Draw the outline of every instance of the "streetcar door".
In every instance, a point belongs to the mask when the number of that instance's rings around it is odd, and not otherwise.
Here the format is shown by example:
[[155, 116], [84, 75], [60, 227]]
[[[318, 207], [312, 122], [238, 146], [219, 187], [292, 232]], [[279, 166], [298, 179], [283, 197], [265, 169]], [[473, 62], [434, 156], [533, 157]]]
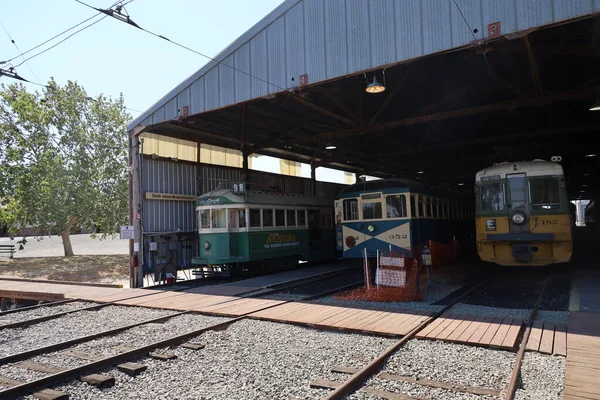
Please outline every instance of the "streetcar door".
[[335, 221], [336, 243], [336, 248], [339, 252], [343, 250], [342, 225], [341, 221], [342, 217], [342, 209], [341, 200], [337, 200], [335, 203]]
[[[507, 195], [509, 227], [509, 233], [520, 233], [529, 232], [529, 210], [527, 206], [528, 202], [525, 177], [525, 174], [513, 174], [511, 175], [507, 175], [508, 186]], [[525, 217], [525, 221], [521, 224], [513, 222], [513, 217], [516, 213], [522, 213]]]
[[317, 249], [321, 248], [321, 231], [320, 227], [321, 215], [319, 209], [309, 209], [308, 212], [309, 241], [309, 249]]

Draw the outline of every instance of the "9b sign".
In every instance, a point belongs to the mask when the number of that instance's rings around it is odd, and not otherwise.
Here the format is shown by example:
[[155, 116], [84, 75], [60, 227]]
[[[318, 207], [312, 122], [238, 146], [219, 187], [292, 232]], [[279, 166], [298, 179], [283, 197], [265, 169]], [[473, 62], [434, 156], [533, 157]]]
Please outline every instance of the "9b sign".
[[243, 182], [234, 182], [233, 185], [233, 193], [236, 194], [244, 194], [245, 192], [245, 183]]

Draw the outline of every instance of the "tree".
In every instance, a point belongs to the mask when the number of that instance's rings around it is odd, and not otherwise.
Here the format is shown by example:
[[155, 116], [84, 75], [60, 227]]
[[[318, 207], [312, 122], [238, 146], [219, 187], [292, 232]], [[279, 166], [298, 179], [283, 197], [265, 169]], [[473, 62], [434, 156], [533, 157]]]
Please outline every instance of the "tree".
[[101, 227], [103, 237], [118, 232], [119, 226], [128, 221], [127, 121], [131, 118], [125, 111], [123, 96], [113, 100], [100, 95], [95, 98], [88, 97], [84, 89], [76, 83], [70, 81], [62, 88], [52, 79], [42, 92], [29, 93], [22, 84], [2, 85], [0, 89], [0, 226], [5, 223], [13, 236], [25, 225], [40, 227], [48, 234], [58, 234], [62, 237], [65, 256], [73, 256], [73, 252], [69, 235], [76, 227], [90, 230]]

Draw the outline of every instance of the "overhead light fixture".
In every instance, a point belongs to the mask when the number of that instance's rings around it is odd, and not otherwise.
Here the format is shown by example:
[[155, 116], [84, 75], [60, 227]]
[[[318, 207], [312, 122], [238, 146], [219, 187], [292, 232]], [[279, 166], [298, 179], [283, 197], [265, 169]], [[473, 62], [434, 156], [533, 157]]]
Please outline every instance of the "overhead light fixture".
[[464, 183], [458, 183], [458, 186], [464, 186]]
[[[367, 85], [366, 90], [367, 93], [380, 93], [384, 91], [385, 89], [385, 68], [383, 71], [383, 83], [380, 83], [377, 79], [376, 74], [374, 71], [373, 77], [373, 81]], [[366, 79], [366, 75], [365, 73], [365, 77]]]
[[590, 107], [589, 110], [592, 111], [600, 111], [600, 94], [598, 94], [595, 104]]
[[580, 185], [583, 187], [587, 187], [589, 185], [585, 184]]
[[424, 171], [418, 171], [417, 174], [423, 174], [426, 172]]
[[591, 174], [587, 173], [583, 173], [582, 176], [588, 176]]
[[332, 150], [338, 148], [334, 145], [328, 145], [324, 148], [327, 150]]
[[591, 158], [591, 157], [595, 157], [597, 155], [595, 154], [587, 154], [586, 157]]

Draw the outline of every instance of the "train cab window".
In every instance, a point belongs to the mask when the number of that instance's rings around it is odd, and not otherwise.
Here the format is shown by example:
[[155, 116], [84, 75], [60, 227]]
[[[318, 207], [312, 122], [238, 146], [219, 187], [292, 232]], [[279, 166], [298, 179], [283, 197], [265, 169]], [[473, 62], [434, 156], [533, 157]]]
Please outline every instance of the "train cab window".
[[376, 202], [362, 202], [362, 219], [382, 219], [382, 205], [380, 201]]
[[504, 187], [503, 183], [496, 182], [498, 183], [483, 183], [480, 188], [480, 199], [481, 207], [482, 211], [492, 212], [493, 211], [500, 211], [504, 210]]
[[275, 210], [275, 225], [279, 227], [285, 227], [285, 210]]
[[298, 210], [297, 213], [297, 226], [300, 227], [306, 227], [306, 210]]
[[402, 218], [407, 217], [406, 196], [404, 195], [387, 195], [386, 198], [386, 214], [387, 218]]
[[559, 180], [554, 177], [536, 177], [530, 179], [530, 194], [533, 210], [538, 211], [556, 210], [560, 208], [560, 197]]
[[412, 194], [410, 196], [410, 212], [411, 218], [415, 218], [418, 216], [417, 213], [416, 205], [415, 196], [416, 195]]
[[260, 228], [261, 226], [261, 210], [259, 209], [250, 209], [249, 211], [250, 225], [251, 228]]
[[294, 210], [286, 210], [287, 216], [287, 226], [290, 227], [296, 227], [296, 211]]
[[347, 199], [343, 201], [343, 206], [344, 220], [347, 221], [356, 220], [359, 218], [358, 213], [358, 200], [356, 199]]
[[271, 209], [263, 209], [263, 219], [262, 217], [263, 223], [263, 228], [272, 227], [273, 227], [273, 210]]
[[212, 209], [211, 216], [212, 223], [211, 226], [213, 228], [226, 228], [226, 209]]
[[200, 225], [201, 229], [209, 229], [210, 227], [210, 211], [209, 209], [205, 209], [200, 211]]

